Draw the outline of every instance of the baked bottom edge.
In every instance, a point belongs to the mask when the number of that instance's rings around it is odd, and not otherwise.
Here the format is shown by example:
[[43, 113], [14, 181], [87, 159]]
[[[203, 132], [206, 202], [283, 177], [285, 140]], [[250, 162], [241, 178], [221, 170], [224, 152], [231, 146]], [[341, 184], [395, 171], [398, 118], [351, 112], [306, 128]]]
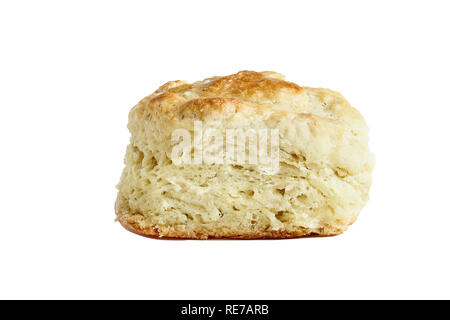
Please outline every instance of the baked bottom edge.
[[326, 237], [335, 236], [340, 234], [347, 230], [348, 226], [344, 225], [337, 227], [326, 226], [319, 230], [302, 227], [290, 227], [289, 230], [284, 229], [278, 230], [262, 230], [245, 228], [225, 230], [203, 230], [187, 229], [185, 225], [163, 226], [164, 225], [144, 226], [141, 225], [136, 217], [141, 217], [141, 215], [132, 213], [123, 202], [117, 199], [115, 209], [117, 220], [125, 229], [133, 233], [146, 237], [159, 239], [176, 240], [188, 240], [227, 239], [234, 240], [282, 239], [304, 238], [315, 237]]

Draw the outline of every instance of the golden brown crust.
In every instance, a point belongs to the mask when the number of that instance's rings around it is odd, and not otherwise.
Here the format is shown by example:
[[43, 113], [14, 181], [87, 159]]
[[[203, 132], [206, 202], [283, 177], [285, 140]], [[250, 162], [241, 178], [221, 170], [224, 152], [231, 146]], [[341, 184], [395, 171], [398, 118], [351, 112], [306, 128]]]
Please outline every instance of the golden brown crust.
[[298, 94], [303, 88], [294, 83], [282, 80], [282, 76], [273, 72], [264, 72], [242, 71], [232, 75], [221, 77], [216, 77], [208, 79], [199, 86], [201, 91], [205, 94], [211, 94], [223, 96], [238, 96], [252, 98], [250, 97], [258, 96], [258, 98], [273, 99], [277, 93], [284, 90], [292, 94]]
[[204, 119], [210, 115], [214, 115], [228, 113], [235, 113], [241, 111], [243, 107], [243, 103], [239, 99], [233, 98], [211, 97], [205, 98], [200, 98], [189, 100], [181, 105], [179, 108], [179, 114], [181, 118], [197, 118]]
[[183, 81], [172, 81], [165, 84], [153, 93], [140, 101], [130, 112], [130, 118], [141, 119], [150, 118], [154, 116], [161, 118], [182, 120], [187, 117], [203, 120], [219, 119], [237, 113], [248, 111], [249, 114], [258, 115], [266, 118], [276, 114], [283, 116], [288, 113], [317, 115], [323, 119], [333, 120], [338, 119], [357, 127], [364, 124], [364, 120], [356, 109], [352, 108], [348, 102], [338, 93], [328, 89], [302, 87], [294, 83], [283, 80], [283, 76], [274, 72], [266, 72], [242, 71], [235, 74], [221, 77], [215, 77], [196, 82], [191, 84]]

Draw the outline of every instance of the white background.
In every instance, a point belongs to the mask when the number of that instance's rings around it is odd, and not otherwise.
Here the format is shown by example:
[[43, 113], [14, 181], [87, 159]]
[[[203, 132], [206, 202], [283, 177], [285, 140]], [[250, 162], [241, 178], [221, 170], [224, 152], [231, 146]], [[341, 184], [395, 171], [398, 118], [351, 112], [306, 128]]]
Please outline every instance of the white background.
[[[103, 298], [194, 299], [407, 298], [450, 298], [450, 270], [449, 145], [450, 130], [449, 57], [449, 1], [194, 1], [2, 1], [0, 5], [0, 131], [1, 146], [0, 193], [0, 298]], [[336, 237], [272, 241], [166, 241], [143, 238], [126, 231], [116, 222], [113, 207], [129, 134], [126, 127], [128, 110], [137, 102], [166, 81], [180, 79], [192, 81], [215, 75], [231, 74], [243, 69], [278, 71], [300, 85], [331, 88], [341, 92], [365, 116], [370, 128], [370, 145], [377, 158], [370, 200], [357, 222], [344, 234]]]

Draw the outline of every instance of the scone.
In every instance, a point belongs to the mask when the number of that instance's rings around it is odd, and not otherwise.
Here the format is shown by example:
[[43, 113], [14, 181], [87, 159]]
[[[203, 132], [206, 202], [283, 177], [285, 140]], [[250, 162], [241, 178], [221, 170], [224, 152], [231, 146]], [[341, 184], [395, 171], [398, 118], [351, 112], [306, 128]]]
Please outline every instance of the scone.
[[118, 221], [129, 230], [142, 235], [172, 238], [200, 239], [217, 238], [253, 239], [337, 235], [344, 231], [355, 221], [368, 198], [374, 159], [368, 148], [368, 129], [362, 116], [339, 93], [326, 89], [302, 87], [284, 80], [283, 76], [274, 72], [242, 71], [229, 76], [209, 78], [192, 84], [182, 81], [169, 82], [141, 101], [130, 111], [128, 127], [131, 133], [131, 140], [126, 153], [125, 166], [118, 188], [116, 211]]

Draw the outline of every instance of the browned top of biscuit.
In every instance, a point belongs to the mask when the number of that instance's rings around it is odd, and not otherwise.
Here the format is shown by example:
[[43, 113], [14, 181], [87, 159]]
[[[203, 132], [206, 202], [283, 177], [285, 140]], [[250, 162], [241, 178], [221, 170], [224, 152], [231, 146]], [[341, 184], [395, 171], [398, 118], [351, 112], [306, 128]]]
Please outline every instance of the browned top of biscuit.
[[283, 76], [275, 72], [266, 71], [264, 72], [242, 71], [232, 75], [208, 78], [204, 80], [191, 83], [183, 81], [171, 81], [158, 88], [154, 93], [143, 99], [139, 103], [131, 112], [130, 116], [138, 118], [154, 115], [167, 117], [173, 119], [196, 118], [202, 120], [215, 119], [237, 113], [244, 112], [266, 116], [277, 114], [281, 117], [290, 114], [325, 118], [335, 120], [342, 120], [346, 122], [363, 122], [362, 116], [338, 93], [327, 89], [302, 87], [292, 82], [285, 81]]

